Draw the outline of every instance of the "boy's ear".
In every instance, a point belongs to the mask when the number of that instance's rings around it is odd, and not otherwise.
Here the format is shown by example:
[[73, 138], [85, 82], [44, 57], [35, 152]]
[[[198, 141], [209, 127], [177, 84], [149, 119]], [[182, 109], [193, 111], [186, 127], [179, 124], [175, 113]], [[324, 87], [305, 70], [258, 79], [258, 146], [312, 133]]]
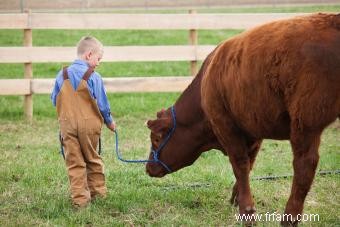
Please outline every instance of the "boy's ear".
[[92, 52], [91, 51], [87, 51], [84, 55], [85, 55], [85, 59], [88, 60], [91, 58]]

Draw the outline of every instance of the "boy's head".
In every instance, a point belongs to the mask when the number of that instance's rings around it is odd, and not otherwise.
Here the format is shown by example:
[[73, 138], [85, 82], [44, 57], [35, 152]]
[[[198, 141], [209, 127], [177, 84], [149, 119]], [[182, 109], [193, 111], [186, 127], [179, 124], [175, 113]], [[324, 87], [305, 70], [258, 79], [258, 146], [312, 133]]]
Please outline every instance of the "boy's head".
[[77, 54], [79, 59], [86, 61], [89, 65], [89, 66], [94, 68], [99, 65], [99, 61], [100, 61], [103, 55], [103, 45], [100, 41], [93, 37], [89, 36], [86, 36], [81, 38], [77, 45]]

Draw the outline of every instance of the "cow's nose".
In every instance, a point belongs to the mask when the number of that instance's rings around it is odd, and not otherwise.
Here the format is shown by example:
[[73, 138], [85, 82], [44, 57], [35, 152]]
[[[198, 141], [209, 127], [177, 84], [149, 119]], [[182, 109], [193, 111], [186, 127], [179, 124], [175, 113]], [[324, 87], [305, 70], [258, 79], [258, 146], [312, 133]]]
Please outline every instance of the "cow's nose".
[[163, 169], [164, 168], [160, 167], [157, 163], [147, 163], [146, 166], [146, 173], [151, 177], [162, 177], [166, 174]]
[[154, 175], [152, 170], [150, 166], [152, 164], [148, 163], [146, 165], [146, 172], [149, 176], [153, 177]]

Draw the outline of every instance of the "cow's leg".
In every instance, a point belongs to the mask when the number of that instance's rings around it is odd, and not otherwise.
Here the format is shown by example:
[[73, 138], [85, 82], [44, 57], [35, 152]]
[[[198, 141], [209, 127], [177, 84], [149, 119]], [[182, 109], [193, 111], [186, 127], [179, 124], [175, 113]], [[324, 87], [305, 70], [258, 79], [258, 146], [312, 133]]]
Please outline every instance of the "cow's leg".
[[233, 132], [229, 127], [225, 127], [222, 134], [220, 134], [221, 127], [217, 129], [217, 134], [220, 142], [224, 148], [227, 153], [235, 175], [237, 183], [237, 198], [239, 205], [239, 211], [240, 215], [249, 215], [248, 223], [244, 223], [247, 225], [253, 223], [253, 220], [250, 220], [252, 215], [256, 210], [254, 206], [254, 202], [251, 193], [249, 181], [249, 175], [251, 167], [250, 162], [250, 158], [248, 154], [250, 153], [250, 146], [246, 144], [248, 141], [242, 133], [237, 132]]
[[297, 226], [298, 222], [297, 217], [302, 214], [304, 201], [313, 181], [319, 158], [318, 149], [320, 142], [320, 138], [321, 132], [304, 132], [300, 130], [295, 130], [293, 129], [291, 133], [291, 143], [293, 151], [294, 158], [293, 162], [294, 172], [293, 182], [289, 199], [286, 206], [285, 213], [285, 220], [283, 220], [281, 224], [284, 226]]
[[246, 143], [244, 139], [238, 138], [233, 138], [234, 143], [230, 143], [230, 145], [226, 146], [228, 153], [229, 159], [233, 169], [234, 174], [236, 178], [237, 184], [237, 199], [239, 206], [239, 211], [240, 215], [247, 215], [249, 219], [245, 223], [246, 225], [253, 224], [253, 220], [251, 215], [255, 213], [256, 209], [255, 208], [253, 199], [251, 193], [250, 185], [249, 180], [249, 175], [251, 167], [249, 154], [250, 150]]
[[222, 73], [218, 71], [215, 71], [221, 67], [212, 67], [208, 69], [208, 74], [202, 80], [202, 88], [201, 90], [202, 104], [204, 111], [219, 142], [222, 146], [224, 151], [228, 156], [237, 182], [237, 186], [239, 209], [240, 214], [252, 215], [255, 212], [254, 203], [251, 193], [249, 181], [249, 174], [251, 167], [249, 153], [251, 153], [249, 143], [250, 139], [240, 128], [235, 121], [234, 115], [231, 111], [228, 102], [225, 98], [225, 95], [221, 89], [220, 81], [213, 79], [209, 80], [210, 76]]
[[[237, 184], [237, 198], [239, 205], [239, 210], [240, 214], [251, 215], [256, 211], [254, 206], [254, 202], [251, 193], [249, 181], [249, 175], [251, 167], [251, 163], [249, 155], [251, 151], [249, 143], [250, 139], [245, 136], [246, 135], [234, 126], [232, 120], [224, 116], [223, 118], [217, 118], [212, 120], [213, 129], [221, 145], [223, 146], [224, 150], [228, 156], [233, 169]], [[216, 123], [218, 122], [224, 122], [222, 123]]]
[[[261, 146], [262, 140], [257, 140], [259, 141], [252, 141], [249, 143], [250, 147], [250, 151], [248, 155], [248, 156], [250, 160], [250, 171], [252, 170], [256, 157]], [[238, 198], [237, 181], [236, 181], [233, 187], [232, 195], [230, 199], [230, 203], [235, 206], [238, 206]]]

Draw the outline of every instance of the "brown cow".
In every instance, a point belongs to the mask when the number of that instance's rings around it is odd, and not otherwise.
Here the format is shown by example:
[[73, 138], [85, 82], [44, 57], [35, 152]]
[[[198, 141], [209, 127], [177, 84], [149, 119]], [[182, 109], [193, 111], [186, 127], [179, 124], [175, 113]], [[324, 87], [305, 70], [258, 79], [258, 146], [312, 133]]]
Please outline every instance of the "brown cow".
[[272, 22], [245, 32], [222, 43], [208, 56], [197, 76], [176, 102], [173, 108], [157, 113], [157, 119], [148, 121], [148, 126], [151, 130], [151, 140], [154, 151], [148, 159], [155, 161], [145, 165], [149, 176], [161, 177], [191, 164], [205, 151], [216, 148], [228, 155], [236, 178], [231, 201], [239, 205], [240, 214], [253, 214], [255, 209], [249, 183], [249, 175], [263, 139], [290, 140], [294, 157], [293, 163], [294, 175], [290, 196], [285, 211], [287, 219], [282, 222], [283, 226], [297, 225], [297, 216], [302, 213], [304, 201], [312, 183], [319, 158], [318, 149], [322, 131], [332, 122], [336, 120], [340, 113], [340, 14], [317, 14]]

